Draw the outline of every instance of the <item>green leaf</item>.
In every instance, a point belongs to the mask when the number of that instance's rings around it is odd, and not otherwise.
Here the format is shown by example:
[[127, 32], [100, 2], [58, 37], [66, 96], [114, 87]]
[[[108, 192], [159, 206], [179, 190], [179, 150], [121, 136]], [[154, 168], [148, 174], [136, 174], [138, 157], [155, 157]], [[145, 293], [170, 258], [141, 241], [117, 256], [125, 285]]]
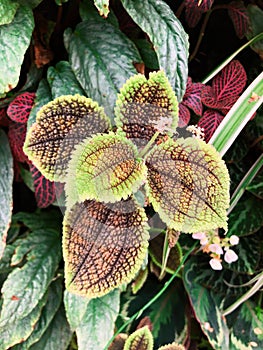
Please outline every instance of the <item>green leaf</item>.
[[[166, 76], [163, 71], [150, 73], [148, 81], [142, 74], [131, 77], [124, 85], [121, 89], [117, 99], [115, 111], [116, 117], [115, 121], [119, 131], [129, 138], [140, 147], [145, 146], [157, 131], [166, 124], [168, 124], [169, 134], [174, 133], [178, 123], [178, 102]], [[162, 131], [167, 131], [166, 129]]]
[[12, 268], [10, 265], [12, 256], [13, 256], [15, 248], [15, 246], [8, 244], [5, 248], [4, 253], [0, 260], [0, 274], [2, 274], [10, 271]]
[[179, 101], [181, 101], [185, 92], [188, 73], [188, 51], [189, 45], [188, 40], [188, 36], [185, 32], [181, 24], [167, 4], [161, 0], [122, 0], [122, 4], [131, 17], [138, 25], [148, 35], [154, 46], [159, 62], [160, 68], [164, 70], [174, 90]]
[[16, 0], [22, 5], [27, 6], [33, 9], [34, 8], [38, 6], [43, 0]]
[[142, 38], [138, 39], [133, 39], [134, 42], [139, 51], [139, 52], [146, 67], [152, 70], [159, 70], [159, 64], [157, 56], [152, 44], [145, 38]]
[[106, 21], [103, 22], [92, 19], [88, 20], [77, 25], [76, 29], [71, 36], [67, 30], [65, 39], [69, 44], [69, 60], [73, 70], [82, 87], [85, 91], [87, 95], [104, 107], [107, 114], [113, 119], [114, 114], [113, 112], [117, 93], [121, 87], [131, 75], [137, 74], [132, 62], [140, 62], [141, 58], [134, 44], [117, 28]]
[[256, 196], [260, 198], [262, 201], [263, 197], [263, 172], [260, 172], [255, 178], [246, 189], [251, 193]]
[[227, 228], [227, 223], [226, 210], [229, 205], [229, 176], [225, 163], [221, 160], [219, 155], [214, 148], [199, 139], [191, 138], [183, 139], [182, 138], [175, 140], [169, 139], [165, 142], [155, 146], [150, 152], [146, 159], [146, 165], [148, 168], [148, 175], [146, 187], [150, 202], [168, 227], [177, 231], [181, 231], [191, 233], [206, 230], [214, 229], [220, 227]]
[[8, 0], [2, 0], [0, 3], [0, 25], [5, 25], [11, 23], [14, 17], [19, 6], [19, 5], [17, 2]]
[[100, 15], [104, 17], [107, 17], [109, 13], [109, 0], [94, 0], [94, 3], [98, 10]]
[[26, 253], [26, 261], [22, 268], [20, 267], [14, 268], [4, 283], [2, 291], [3, 302], [0, 319], [0, 327], [9, 327], [9, 325], [20, 321], [32, 312], [44, 295], [54, 275], [61, 257], [60, 248], [60, 239], [56, 230], [48, 229], [37, 230], [32, 232], [25, 238], [20, 239], [11, 263], [15, 264], [20, 262]]
[[263, 201], [248, 193], [245, 193], [241, 199], [236, 205], [232, 212], [229, 215], [229, 227], [228, 236], [234, 235], [241, 236], [246, 236], [251, 234], [259, 230], [263, 225]]
[[126, 199], [134, 192], [136, 192], [146, 178], [146, 168], [143, 160], [138, 158], [138, 151], [132, 142], [119, 135], [116, 135], [112, 133], [100, 135], [85, 139], [81, 144], [77, 145], [68, 166], [68, 176], [65, 188], [66, 193], [68, 197], [67, 202], [70, 206], [78, 201], [83, 201], [87, 199], [93, 199], [106, 202], [115, 202], [122, 199]]
[[39, 341], [31, 346], [29, 350], [54, 350], [52, 349], [61, 350], [66, 350], [70, 342], [72, 335], [69, 325], [67, 321], [64, 309], [62, 305], [59, 310], [58, 310], [49, 326]]
[[196, 281], [196, 277], [200, 268], [198, 262], [197, 258], [191, 258], [186, 264], [183, 271], [183, 277], [186, 290], [189, 297], [196, 317], [203, 331], [206, 335], [213, 348], [217, 350], [228, 349], [229, 336], [227, 327], [226, 322], [222, 316], [220, 312], [213, 292], [208, 290]]
[[[263, 16], [263, 12], [261, 8], [256, 5], [250, 5], [252, 4], [248, 5], [247, 10], [249, 16], [250, 24], [250, 29], [246, 34], [247, 38], [250, 39], [254, 36], [263, 32], [263, 24], [262, 20]], [[263, 40], [261, 40], [251, 45], [251, 48], [261, 56], [263, 53]]]
[[61, 61], [54, 67], [49, 67], [47, 74], [47, 78], [51, 89], [52, 97], [56, 98], [63, 95], [74, 95], [76, 94], [85, 95], [84, 91], [81, 87], [73, 72], [69, 63], [65, 61]]
[[174, 343], [162, 346], [163, 347], [158, 348], [158, 350], [185, 350], [185, 347], [184, 346], [174, 342]]
[[7, 232], [11, 221], [12, 210], [13, 206], [12, 192], [13, 174], [13, 160], [7, 137], [4, 131], [0, 130], [0, 183], [0, 236], [0, 258], [2, 257], [6, 243]]
[[256, 311], [257, 307], [254, 302], [249, 301], [245, 301], [242, 305], [239, 311], [238, 315], [236, 315], [232, 330], [230, 334], [231, 350], [248, 350], [256, 348], [259, 349], [263, 348], [263, 333], [262, 329], [263, 321], [263, 310], [259, 313]]
[[15, 346], [12, 350], [27, 350], [30, 346], [38, 341], [42, 336], [48, 327], [56, 313], [61, 303], [62, 295], [62, 279], [60, 278], [52, 282], [48, 290], [47, 300], [45, 305], [42, 310], [40, 318], [34, 326], [34, 329], [30, 336], [22, 343]]
[[144, 327], [139, 329], [132, 333], [128, 338], [125, 343], [123, 350], [153, 350], [153, 337], [148, 327], [146, 326]]
[[34, 25], [32, 10], [26, 7], [20, 6], [17, 11], [12, 23], [0, 26], [0, 60], [1, 64], [0, 77], [0, 95], [4, 96], [5, 93], [16, 87], [19, 80], [21, 66], [24, 59], [24, 55], [30, 43], [32, 33]]
[[59, 181], [64, 182], [66, 176], [68, 164], [72, 152], [76, 145], [82, 141], [86, 137], [98, 132], [104, 132], [108, 130], [109, 126], [109, 121], [102, 108], [95, 102], [88, 98], [78, 95], [68, 95], [59, 97], [45, 105], [38, 111], [36, 121], [28, 131], [24, 146], [24, 151], [28, 157], [47, 179], [54, 181]]
[[70, 211], [66, 211], [64, 219], [63, 252], [65, 263], [65, 272], [66, 286], [68, 290], [74, 293], [88, 297], [98, 297], [103, 295], [125, 283], [130, 282], [134, 277], [140, 268], [144, 260], [147, 250], [148, 245], [147, 218], [143, 209], [138, 206], [132, 199], [127, 200], [111, 204], [105, 204], [93, 201], [87, 201], [75, 204]]
[[89, 349], [104, 350], [107, 343], [113, 334], [115, 321], [119, 312], [119, 303], [120, 293], [117, 289], [102, 297], [91, 300], [83, 297], [72, 294], [66, 291], [65, 293], [64, 300], [67, 317], [72, 330], [76, 331], [78, 346], [78, 350], [85, 350]]

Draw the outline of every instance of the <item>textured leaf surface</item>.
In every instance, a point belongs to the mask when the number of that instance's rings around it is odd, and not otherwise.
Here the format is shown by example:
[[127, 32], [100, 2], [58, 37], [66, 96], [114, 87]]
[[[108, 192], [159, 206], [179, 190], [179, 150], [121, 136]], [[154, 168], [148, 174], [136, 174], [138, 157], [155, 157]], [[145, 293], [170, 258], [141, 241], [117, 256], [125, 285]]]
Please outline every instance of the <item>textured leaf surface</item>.
[[[33, 15], [31, 9], [23, 6], [20, 6], [17, 11], [12, 23], [0, 26], [0, 60], [1, 64], [0, 79], [0, 96], [12, 89], [17, 85], [19, 79], [20, 71], [21, 66], [23, 61], [25, 52], [29, 45], [34, 25]], [[10, 49], [10, 42], [12, 46], [12, 49]]]
[[207, 12], [212, 6], [214, 1], [215, 0], [206, 0], [198, 1], [186, 0], [185, 3], [185, 14], [186, 20], [190, 28], [191, 28], [195, 27], [198, 23], [203, 13]]
[[106, 21], [103, 22], [92, 19], [88, 20], [77, 25], [76, 29], [69, 39], [69, 32], [66, 36], [69, 43], [69, 60], [73, 70], [82, 87], [85, 91], [87, 95], [104, 107], [107, 114], [113, 119], [113, 111], [117, 93], [126, 80], [136, 73], [133, 62], [142, 62], [135, 45], [117, 28]]
[[28, 315], [37, 307], [38, 303], [43, 297], [54, 275], [61, 257], [60, 250], [60, 241], [58, 233], [51, 229], [46, 228], [45, 230], [36, 230], [29, 234], [27, 238], [21, 239], [12, 260], [12, 264], [18, 264], [26, 253], [26, 262], [22, 268], [18, 267], [13, 270], [8, 276], [2, 288], [3, 302], [0, 319], [0, 326], [9, 327], [10, 324], [20, 321]]
[[201, 92], [204, 86], [202, 83], [193, 83], [191, 78], [189, 76], [187, 82], [186, 90], [185, 94], [184, 94], [182, 103], [189, 108], [193, 110], [196, 115], [201, 116], [203, 111], [203, 106], [201, 100]]
[[209, 109], [205, 111], [203, 115], [198, 122], [198, 126], [202, 128], [204, 131], [205, 137], [205, 141], [208, 142], [221, 122], [222, 121], [224, 117], [220, 112], [210, 109]]
[[213, 348], [219, 350], [228, 348], [228, 344], [229, 340], [227, 334], [228, 332], [226, 324], [220, 312], [216, 302], [215, 297], [212, 291], [210, 291], [197, 282], [196, 277], [200, 268], [198, 262], [196, 258], [191, 258], [186, 264], [184, 268], [183, 274], [183, 278], [186, 290], [189, 297], [197, 319], [203, 331], [206, 335]]
[[158, 350], [185, 350], [185, 347], [184, 346], [177, 343], [170, 343], [172, 344], [165, 345], [159, 348]]
[[123, 350], [152, 350], [153, 348], [153, 337], [148, 327], [146, 326], [144, 327], [139, 329], [132, 333], [128, 338], [125, 343], [124, 348]]
[[13, 161], [11, 151], [8, 142], [8, 140], [4, 132], [0, 129], [0, 165], [1, 163], [0, 172], [0, 225], [0, 258], [2, 257], [6, 243], [6, 238], [8, 229], [11, 221], [11, 217], [13, 205], [12, 195], [13, 171]]
[[244, 1], [234, 1], [229, 4], [229, 6], [228, 13], [233, 23], [237, 36], [241, 39], [243, 38], [248, 29], [249, 23], [249, 18], [247, 10], [243, 2]]
[[9, 105], [7, 110], [7, 114], [12, 121], [19, 123], [26, 123], [28, 119], [31, 110], [34, 103], [35, 93], [31, 93], [28, 92], [21, 94], [14, 99]]
[[122, 199], [126, 199], [134, 192], [136, 192], [146, 178], [146, 167], [142, 160], [138, 158], [138, 152], [135, 146], [128, 140], [111, 132], [110, 134], [98, 135], [83, 141], [76, 149], [72, 155], [72, 159], [69, 164], [68, 174], [69, 174], [65, 188], [68, 197], [67, 202], [71, 205], [77, 201], [83, 201], [87, 199], [93, 199], [108, 202], [115, 202]]
[[18, 161], [23, 163], [28, 161], [28, 159], [23, 150], [24, 141], [26, 136], [27, 126], [26, 124], [16, 123], [10, 122], [9, 127], [8, 136], [10, 144], [10, 147], [14, 158]]
[[85, 95], [84, 91], [81, 87], [69, 63], [65, 61], [61, 61], [54, 67], [49, 67], [47, 75], [47, 78], [51, 89], [52, 97], [56, 98], [63, 95], [74, 95], [76, 94]]
[[55, 209], [51, 210], [51, 209], [48, 211], [39, 211], [32, 213], [20, 212], [13, 215], [13, 219], [12, 222], [21, 222], [25, 225], [31, 230], [33, 231], [38, 230], [51, 229], [60, 232], [61, 228], [61, 213]]
[[72, 335], [69, 325], [67, 321], [64, 308], [61, 306], [55, 315], [52, 321], [47, 329], [39, 341], [31, 346], [29, 350], [63, 350], [67, 349], [71, 339]]
[[142, 1], [138, 0], [122, 0], [123, 6], [132, 18], [144, 32], [148, 35], [154, 46], [159, 62], [160, 68], [164, 70], [179, 101], [181, 101], [185, 91], [188, 72], [188, 68], [187, 64], [188, 60], [188, 37], [179, 21], [169, 7], [162, 0], [146, 0]]
[[94, 0], [94, 3], [98, 10], [100, 15], [106, 17], [108, 16], [109, 10], [109, 0]]
[[244, 236], [249, 235], [259, 230], [263, 225], [263, 201], [250, 194], [244, 194], [235, 207], [229, 216], [229, 236], [234, 234], [238, 236]]
[[178, 127], [181, 128], [185, 127], [189, 123], [191, 115], [190, 110], [181, 102], [179, 105], [179, 116]]
[[74, 205], [70, 211], [66, 212], [64, 223], [63, 250], [65, 265], [66, 285], [69, 291], [78, 294], [89, 297], [97, 297], [105, 294], [124, 283], [130, 282], [140, 268], [145, 256], [148, 244], [147, 219], [143, 209], [139, 207], [133, 200], [129, 200], [111, 204], [105, 204], [93, 201], [87, 201]]
[[229, 205], [229, 177], [227, 169], [224, 163], [217, 152], [203, 141], [192, 138], [180, 139], [175, 141], [171, 139], [157, 146], [155, 146], [146, 159], [146, 165], [148, 168], [148, 177], [147, 192], [149, 196], [149, 200], [167, 226], [177, 231], [190, 232], [197, 232], [201, 230], [207, 230], [222, 227], [226, 229], [227, 223], [226, 210]]
[[119, 303], [120, 293], [117, 289], [100, 298], [93, 299], [91, 300], [65, 291], [64, 301], [67, 317], [72, 330], [76, 331], [77, 336], [78, 348], [80, 350], [94, 349], [99, 350], [104, 350], [107, 343], [113, 335], [115, 321], [119, 312]]
[[28, 157], [47, 179], [63, 182], [65, 178], [69, 160], [75, 145], [79, 143], [88, 136], [98, 132], [105, 132], [109, 127], [109, 122], [102, 108], [95, 102], [83, 96], [77, 95], [68, 95], [59, 97], [41, 108], [37, 115], [36, 123], [28, 131], [24, 147], [24, 151]]
[[33, 331], [26, 341], [22, 343], [15, 346], [12, 350], [27, 350], [30, 346], [38, 341], [44, 333], [48, 327], [59, 307], [61, 302], [62, 296], [62, 282], [61, 278], [52, 282], [48, 290], [47, 299], [46, 303], [41, 312], [41, 315], [39, 319], [35, 325], [34, 323]]
[[174, 93], [163, 71], [151, 73], [148, 80], [142, 75], [136, 75], [129, 79], [122, 88], [116, 102], [115, 115], [116, 113], [116, 124], [120, 131], [123, 131], [126, 137], [132, 140], [137, 146], [144, 146], [151, 138], [155, 132], [159, 130], [158, 125], [162, 124], [162, 120], [168, 120], [169, 128], [174, 131], [176, 129], [178, 121], [178, 104]]
[[11, 23], [19, 6], [19, 3], [8, 0], [2, 0], [0, 4], [0, 25], [3, 25]]
[[[250, 30], [247, 31], [246, 35], [248, 39], [250, 39], [256, 35], [263, 32], [263, 24], [262, 19], [263, 11], [259, 6], [255, 5], [249, 4], [247, 8], [248, 14], [249, 14], [250, 26]], [[251, 47], [260, 55], [262, 55], [263, 47], [263, 40], [261, 40], [254, 43]]]

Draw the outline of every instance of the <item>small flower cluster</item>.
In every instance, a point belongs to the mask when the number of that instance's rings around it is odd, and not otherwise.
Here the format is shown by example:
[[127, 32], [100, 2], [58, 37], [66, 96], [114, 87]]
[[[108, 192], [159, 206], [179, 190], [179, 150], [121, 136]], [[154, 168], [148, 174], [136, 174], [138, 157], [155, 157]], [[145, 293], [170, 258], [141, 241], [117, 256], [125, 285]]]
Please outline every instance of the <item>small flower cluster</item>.
[[224, 255], [225, 262], [230, 263], [237, 261], [238, 257], [237, 255], [230, 247], [239, 243], [239, 238], [235, 234], [230, 237], [221, 238], [213, 231], [208, 232], [201, 232], [193, 234], [192, 238], [200, 240], [201, 248], [204, 252], [209, 254], [211, 258], [209, 262], [212, 269], [217, 270], [222, 270], [222, 261], [221, 256]]

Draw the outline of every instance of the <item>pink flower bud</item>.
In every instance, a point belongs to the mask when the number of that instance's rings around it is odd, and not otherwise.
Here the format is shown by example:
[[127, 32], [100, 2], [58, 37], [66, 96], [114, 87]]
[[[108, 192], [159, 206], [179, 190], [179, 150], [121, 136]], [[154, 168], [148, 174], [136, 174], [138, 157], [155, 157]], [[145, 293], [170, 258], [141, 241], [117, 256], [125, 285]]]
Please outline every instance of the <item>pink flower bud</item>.
[[213, 270], [222, 270], [222, 265], [219, 259], [216, 258], [212, 258], [209, 262], [209, 263]]
[[211, 244], [210, 243], [209, 248], [210, 251], [219, 255], [223, 254], [223, 252], [222, 247], [218, 244]]
[[196, 239], [201, 240], [205, 238], [206, 238], [206, 234], [203, 232], [199, 232], [197, 233], [193, 233], [192, 235], [193, 239]]
[[239, 242], [239, 237], [235, 235], [232, 235], [230, 238], [230, 244], [233, 245], [237, 245]]
[[238, 260], [238, 256], [237, 255], [233, 250], [229, 249], [228, 249], [225, 254], [224, 256], [224, 260], [228, 263], [230, 263], [234, 262]]

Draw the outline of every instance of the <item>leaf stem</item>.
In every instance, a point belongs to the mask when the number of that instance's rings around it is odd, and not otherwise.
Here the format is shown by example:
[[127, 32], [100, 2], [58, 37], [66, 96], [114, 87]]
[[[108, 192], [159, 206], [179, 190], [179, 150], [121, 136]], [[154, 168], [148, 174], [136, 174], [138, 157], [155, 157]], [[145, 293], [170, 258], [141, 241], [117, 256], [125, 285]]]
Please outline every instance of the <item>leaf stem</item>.
[[139, 157], [142, 158], [147, 154], [157, 138], [159, 136], [160, 132], [158, 130], [152, 137], [146, 145], [139, 153]]
[[109, 341], [104, 349], [105, 350], [107, 350], [110, 345], [116, 336], [122, 332], [130, 323], [136, 319], [141, 316], [141, 314], [155, 302], [167, 289], [171, 284], [177, 275], [189, 256], [194, 250], [196, 248], [197, 242], [188, 251], [183, 258], [180, 264], [174, 273], [171, 277], [164, 285], [162, 289], [147, 303], [140, 309], [135, 313], [117, 330], [113, 336]]

